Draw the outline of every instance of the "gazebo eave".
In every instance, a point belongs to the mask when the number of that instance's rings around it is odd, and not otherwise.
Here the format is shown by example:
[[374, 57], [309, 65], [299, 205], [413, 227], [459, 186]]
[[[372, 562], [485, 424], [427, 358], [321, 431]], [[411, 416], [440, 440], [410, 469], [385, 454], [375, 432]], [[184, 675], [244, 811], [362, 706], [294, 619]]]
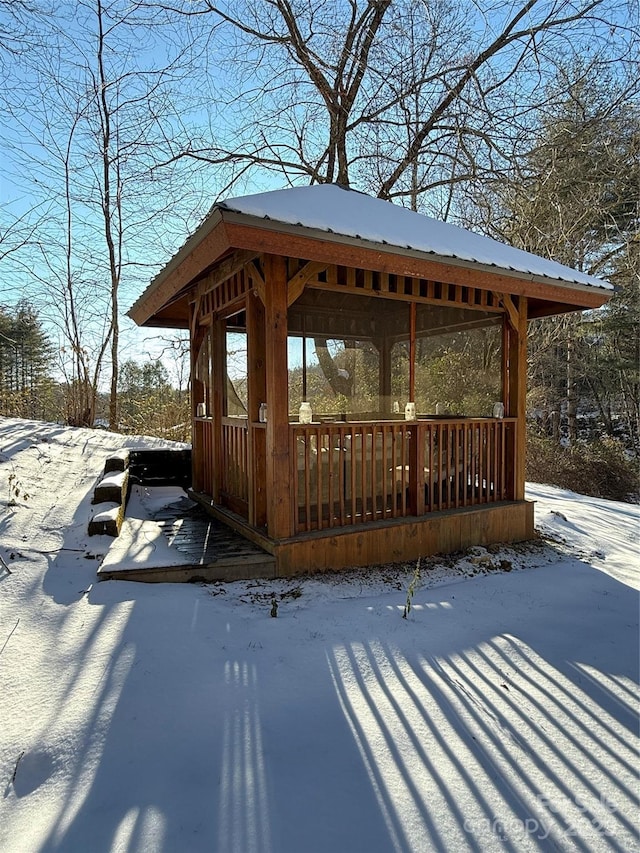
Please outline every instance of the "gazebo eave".
[[[153, 281], [127, 313], [138, 325], [183, 327], [187, 325], [187, 301], [190, 288], [209, 271], [235, 251], [259, 254], [265, 253], [303, 258], [310, 261], [327, 262], [394, 274], [439, 280], [533, 298], [558, 305], [558, 312], [601, 307], [610, 297], [612, 290], [537, 275], [381, 243], [377, 243], [306, 227], [298, 226], [225, 210], [216, 209], [195, 234], [191, 237]], [[545, 314], [556, 313], [547, 306]]]

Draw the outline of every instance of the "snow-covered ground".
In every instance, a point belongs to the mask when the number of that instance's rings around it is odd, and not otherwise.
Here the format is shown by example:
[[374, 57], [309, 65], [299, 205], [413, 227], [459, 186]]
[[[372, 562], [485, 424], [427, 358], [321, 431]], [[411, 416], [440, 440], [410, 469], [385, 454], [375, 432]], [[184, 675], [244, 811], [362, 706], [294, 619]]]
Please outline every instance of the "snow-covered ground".
[[[638, 507], [587, 498], [546, 486], [530, 485], [529, 497], [536, 500], [538, 526], [550, 542], [428, 563], [421, 573], [407, 620], [402, 616], [413, 571], [390, 567], [336, 577], [206, 586], [96, 582], [96, 567], [110, 540], [86, 535], [90, 495], [107, 453], [125, 443], [154, 445], [158, 442], [0, 418], [0, 558], [0, 664], [0, 849], [1, 853], [127, 851], [175, 853], [281, 853], [464, 850], [636, 850], [638, 844]], [[10, 506], [9, 475], [21, 494]], [[273, 596], [278, 601], [278, 618], [270, 618]]]

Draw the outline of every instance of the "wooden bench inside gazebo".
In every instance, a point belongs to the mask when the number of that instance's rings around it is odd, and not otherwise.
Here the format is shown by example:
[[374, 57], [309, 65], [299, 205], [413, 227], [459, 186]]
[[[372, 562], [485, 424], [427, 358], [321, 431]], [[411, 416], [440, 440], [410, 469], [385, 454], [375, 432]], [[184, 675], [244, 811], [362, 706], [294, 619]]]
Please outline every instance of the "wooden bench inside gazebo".
[[609, 283], [377, 199], [330, 184], [270, 192], [220, 203], [133, 306], [129, 315], [140, 325], [189, 329], [192, 355], [193, 455], [192, 496], [219, 518], [276, 557], [277, 575], [408, 560], [479, 544], [524, 540], [533, 536], [533, 505], [524, 499], [527, 321], [532, 318], [601, 306], [612, 293]]

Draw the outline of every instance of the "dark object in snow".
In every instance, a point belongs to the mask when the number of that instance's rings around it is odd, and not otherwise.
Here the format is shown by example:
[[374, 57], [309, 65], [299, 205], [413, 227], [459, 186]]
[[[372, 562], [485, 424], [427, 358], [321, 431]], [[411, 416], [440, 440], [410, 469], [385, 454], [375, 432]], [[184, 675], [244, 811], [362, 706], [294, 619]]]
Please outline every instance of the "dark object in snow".
[[273, 597], [271, 603], [271, 609], [270, 614], [272, 618], [276, 618], [278, 614], [278, 605], [277, 601], [275, 597]]

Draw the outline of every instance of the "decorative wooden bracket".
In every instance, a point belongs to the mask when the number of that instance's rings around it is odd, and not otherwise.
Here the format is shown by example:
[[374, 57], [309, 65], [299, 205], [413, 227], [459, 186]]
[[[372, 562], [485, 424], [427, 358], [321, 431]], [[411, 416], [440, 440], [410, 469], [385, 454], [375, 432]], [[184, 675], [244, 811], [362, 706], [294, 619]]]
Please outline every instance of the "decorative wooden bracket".
[[256, 293], [260, 299], [263, 305], [265, 305], [266, 295], [265, 296], [266, 286], [265, 281], [254, 260], [252, 260], [247, 265], [247, 274], [252, 281]]
[[308, 261], [288, 282], [288, 293], [287, 304], [289, 308], [301, 295], [306, 285], [312, 277], [327, 269], [330, 264], [319, 262]]
[[511, 295], [494, 292], [494, 295], [502, 304], [508, 317], [509, 322], [514, 330], [518, 330], [520, 318], [518, 309], [514, 305]]
[[190, 323], [190, 338], [191, 342], [190, 353], [192, 378], [195, 376], [195, 367], [199, 354], [202, 343], [206, 335], [208, 328], [206, 325], [199, 325], [199, 321], [200, 298], [192, 305], [192, 311]]
[[192, 341], [195, 340], [196, 335], [196, 331], [198, 327], [199, 316], [201, 301], [201, 296], [197, 295], [195, 300], [192, 304], [190, 322], [190, 336]]

